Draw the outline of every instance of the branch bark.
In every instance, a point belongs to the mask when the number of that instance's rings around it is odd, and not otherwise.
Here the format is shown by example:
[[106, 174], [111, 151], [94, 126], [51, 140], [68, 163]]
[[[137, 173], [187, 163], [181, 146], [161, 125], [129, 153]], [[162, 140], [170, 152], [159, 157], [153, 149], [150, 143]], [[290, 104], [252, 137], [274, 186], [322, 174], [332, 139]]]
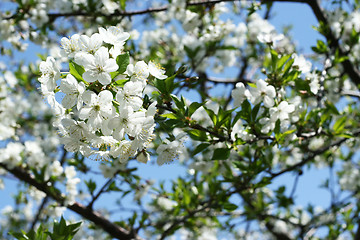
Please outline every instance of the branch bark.
[[358, 227], [354, 237], [354, 240], [356, 240], [360, 239], [360, 219], [358, 222]]
[[[114, 238], [124, 240], [130, 240], [135, 239], [140, 240], [141, 238], [134, 233], [123, 228], [111, 222], [107, 219], [102, 216], [99, 212], [92, 210], [83, 205], [79, 203], [75, 202], [74, 204], [66, 206], [69, 209], [75, 212], [80, 215], [84, 218], [92, 222], [96, 225], [100, 227], [110, 235]], [[20, 167], [9, 168], [4, 164], [0, 162], [0, 167], [6, 170], [11, 173], [20, 180], [27, 183], [32, 186], [43, 192], [50, 197], [63, 206], [65, 200], [62, 196], [45, 184], [47, 183], [40, 182], [34, 178], [24, 169]]]

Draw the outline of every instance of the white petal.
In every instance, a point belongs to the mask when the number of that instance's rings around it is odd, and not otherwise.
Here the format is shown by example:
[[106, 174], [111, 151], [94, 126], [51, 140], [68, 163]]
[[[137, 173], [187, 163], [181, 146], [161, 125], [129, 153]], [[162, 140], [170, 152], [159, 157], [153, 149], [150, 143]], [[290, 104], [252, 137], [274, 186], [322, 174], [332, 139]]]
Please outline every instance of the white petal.
[[78, 83], [76, 79], [70, 74], [68, 74], [66, 78], [61, 81], [60, 86], [60, 90], [65, 93], [76, 93], [77, 91], [77, 87]]
[[98, 73], [93, 71], [94, 70], [89, 70], [85, 72], [84, 72], [82, 76], [86, 82], [90, 82], [88, 83], [94, 82], [98, 80]]
[[83, 101], [88, 105], [90, 105], [97, 104], [99, 100], [98, 96], [94, 92], [90, 91], [86, 91], [82, 96]]
[[102, 72], [98, 74], [97, 77], [98, 81], [103, 85], [105, 86], [111, 83], [111, 75], [107, 72]]
[[268, 97], [270, 96], [265, 96], [264, 99], [264, 106], [268, 108], [269, 108], [273, 107], [275, 103], [273, 98]]
[[107, 49], [108, 48], [102, 47], [100, 49], [96, 51], [95, 56], [96, 65], [104, 67], [106, 62], [109, 58], [109, 53]]
[[62, 104], [64, 108], [68, 109], [73, 107], [76, 104], [77, 96], [73, 94], [69, 94], [65, 96], [64, 97], [61, 103]]
[[276, 94], [275, 88], [273, 86], [269, 85], [268, 87], [267, 85], [265, 92], [269, 97], [274, 98], [275, 98]]
[[99, 93], [99, 104], [101, 105], [112, 104], [113, 97], [112, 93], [108, 90], [104, 90]]
[[84, 120], [88, 118], [90, 114], [91, 108], [82, 108], [79, 113], [79, 118]]
[[112, 59], [107, 59], [105, 62], [104, 68], [103, 69], [107, 72], [113, 72], [117, 70], [119, 68], [116, 62], [116, 60], [111, 58]]

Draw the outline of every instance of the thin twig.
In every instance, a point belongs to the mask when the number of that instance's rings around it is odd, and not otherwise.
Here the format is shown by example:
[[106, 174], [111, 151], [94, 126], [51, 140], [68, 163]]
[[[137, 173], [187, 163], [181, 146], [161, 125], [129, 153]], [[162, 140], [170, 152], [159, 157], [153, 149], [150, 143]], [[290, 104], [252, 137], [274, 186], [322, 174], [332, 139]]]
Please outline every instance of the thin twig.
[[[332, 143], [317, 150], [310, 152], [310, 154], [300, 162], [291, 166], [276, 173], [272, 173], [271, 176], [272, 179], [282, 174], [296, 169], [303, 166], [304, 165], [315, 158], [316, 156], [321, 154], [329, 150], [330, 148], [339, 146], [347, 140], [350, 140], [347, 138], [342, 138]], [[356, 136], [360, 135], [360, 129], [359, 129], [352, 133], [352, 135]]]
[[45, 196], [42, 201], [41, 205], [39, 207], [36, 215], [31, 225], [30, 229], [34, 229], [37, 222], [39, 221], [40, 217], [42, 211], [46, 205], [46, 204], [49, 199], [49, 197], [47, 196]]
[[[96, 17], [100, 16], [109, 17], [125, 17], [138, 15], [149, 14], [153, 13], [166, 11], [169, 7], [169, 5], [164, 6], [146, 9], [142, 10], [128, 11], [116, 11], [115, 13], [107, 15], [99, 12], [93, 12], [95, 13], [78, 11], [77, 12], [61, 13], [50, 13], [47, 15], [51, 18], [68, 17], [80, 16], [89, 17]], [[201, 1], [196, 1], [187, 3], [187, 7], [188, 6], [213, 5], [222, 2], [233, 2], [236, 0], [211, 0], [203, 1], [205, 0]]]
[[97, 194], [93, 197], [92, 201], [88, 204], [87, 208], [88, 208], [92, 209], [94, 202], [99, 198], [102, 193], [104, 193], [106, 188], [112, 183], [113, 179], [114, 178], [110, 178], [102, 187]]

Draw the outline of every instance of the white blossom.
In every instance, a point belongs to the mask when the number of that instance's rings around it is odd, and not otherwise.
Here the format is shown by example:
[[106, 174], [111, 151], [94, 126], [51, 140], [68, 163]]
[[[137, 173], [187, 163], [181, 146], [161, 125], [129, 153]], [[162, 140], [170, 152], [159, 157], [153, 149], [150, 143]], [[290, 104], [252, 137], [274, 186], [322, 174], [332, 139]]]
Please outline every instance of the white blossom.
[[47, 91], [51, 91], [55, 89], [56, 85], [56, 81], [60, 76], [60, 71], [54, 58], [52, 57], [47, 57], [46, 61], [41, 62], [40, 65], [39, 69], [42, 74], [40, 78], [38, 79], [41, 83], [42, 84], [42, 88], [46, 88]]
[[148, 63], [148, 67], [150, 74], [156, 78], [161, 79], [166, 79], [167, 77], [165, 74], [164, 76], [165, 70], [160, 67], [162, 66], [157, 65], [151, 61]]
[[61, 103], [64, 107], [68, 109], [73, 107], [76, 103], [76, 106], [78, 110], [82, 107], [83, 103], [81, 96], [85, 91], [85, 84], [82, 82], [79, 83], [71, 74], [68, 74], [65, 79], [62, 80], [60, 86], [60, 90], [64, 93], [66, 94], [63, 99]]
[[115, 71], [118, 69], [118, 65], [116, 63], [115, 59], [111, 58], [109, 58], [109, 54], [108, 50], [104, 47], [99, 48], [94, 55], [95, 56], [89, 55], [85, 58], [83, 62], [85, 70], [87, 70], [83, 73], [83, 77], [85, 81], [89, 82], [93, 82], [98, 81], [105, 86], [111, 83], [111, 77], [110, 73]]
[[124, 32], [118, 27], [112, 26], [106, 29], [105, 29], [101, 27], [99, 28], [99, 32], [104, 42], [114, 45], [118, 46], [122, 46], [124, 45], [126, 40], [130, 37], [130, 34], [126, 32]]
[[234, 107], [237, 107], [241, 105], [245, 99], [249, 99], [251, 98], [251, 94], [249, 90], [247, 89], [246, 89], [245, 85], [241, 82], [240, 82], [236, 84], [236, 88], [232, 90], [231, 95], [234, 100]]
[[62, 47], [64, 52], [66, 53], [68, 57], [73, 58], [77, 52], [78, 53], [80, 50], [79, 42], [80, 36], [81, 35], [75, 34], [69, 38], [63, 37], [61, 40], [61, 47]]
[[264, 80], [261, 79], [256, 82], [256, 88], [252, 87], [251, 89], [250, 87], [251, 98], [251, 102], [255, 105], [263, 101], [265, 107], [269, 108], [273, 107], [275, 103], [274, 100], [276, 95], [276, 91], [274, 87], [272, 85], [268, 85]]
[[182, 142], [175, 140], [171, 142], [166, 139], [157, 149], [156, 151], [158, 155], [157, 162], [158, 165], [163, 165], [164, 163], [168, 163], [179, 157], [179, 156], [182, 152]]
[[86, 35], [81, 35], [79, 39], [79, 45], [81, 50], [88, 53], [93, 54], [102, 46], [103, 41], [101, 35], [98, 33], [96, 33], [89, 37]]

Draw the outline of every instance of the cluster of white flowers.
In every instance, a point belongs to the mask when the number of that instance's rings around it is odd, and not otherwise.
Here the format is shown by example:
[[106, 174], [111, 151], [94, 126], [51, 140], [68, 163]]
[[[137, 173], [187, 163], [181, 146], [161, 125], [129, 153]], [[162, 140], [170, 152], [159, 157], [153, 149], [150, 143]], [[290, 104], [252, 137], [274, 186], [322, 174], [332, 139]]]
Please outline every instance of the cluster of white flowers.
[[[39, 1], [26, 1], [12, 2], [4, 5], [0, 12], [0, 41], [4, 40], [12, 44], [18, 50], [24, 51], [29, 47], [28, 40], [30, 40], [36, 43], [43, 45], [49, 37], [42, 34], [37, 31], [49, 22], [49, 12], [55, 13], [66, 13], [78, 11], [88, 5], [86, 0], [43, 0]], [[98, 11], [105, 14], [112, 14], [120, 8], [119, 3], [109, 0], [96, 1]], [[17, 20], [18, 17], [20, 17], [16, 11], [17, 7], [24, 8], [22, 11], [23, 15], [23, 19]], [[81, 21], [80, 17], [78, 20]]]
[[65, 175], [67, 179], [66, 186], [66, 193], [67, 191], [66, 198], [66, 203], [68, 204], [72, 204], [75, 202], [75, 198], [78, 194], [78, 191], [76, 186], [79, 182], [80, 184], [80, 178], [75, 177], [76, 175], [76, 171], [74, 167], [75, 166], [69, 166], [65, 168]]
[[270, 85], [261, 79], [256, 82], [256, 86], [251, 86], [248, 90], [242, 82], [236, 84], [236, 88], [232, 92], [232, 96], [234, 100], [234, 107], [240, 106], [246, 99], [250, 101], [254, 106], [262, 102], [265, 108], [269, 109], [269, 116], [261, 118], [259, 122], [263, 125], [261, 131], [264, 134], [268, 133], [272, 130], [274, 130], [277, 120], [281, 120], [280, 121], [281, 130], [284, 131], [288, 129], [291, 122], [291, 115], [295, 110], [295, 105], [283, 100], [276, 105], [277, 94], [274, 86]]
[[16, 119], [16, 117], [19, 113], [19, 109], [14, 106], [16, 106], [16, 102], [8, 96], [10, 92], [4, 78], [0, 76], [0, 134], [0, 141], [13, 137], [15, 137], [15, 130], [17, 126]]
[[[170, 3], [167, 11], [155, 13], [155, 22], [158, 28], [147, 31], [143, 31], [141, 40], [139, 45], [143, 58], [151, 53], [151, 46], [156, 46], [160, 42], [166, 42], [166, 45], [171, 46], [171, 51], [178, 61], [188, 62], [189, 58], [196, 64], [196, 70], [205, 72], [210, 70], [217, 73], [222, 72], [228, 67], [238, 66], [239, 63], [238, 58], [245, 55], [253, 55], [252, 50], [246, 43], [246, 39], [251, 44], [257, 44], [260, 40], [267, 43], [271, 40], [278, 51], [284, 53], [292, 53], [294, 50], [294, 46], [287, 37], [276, 32], [275, 27], [255, 13], [246, 19], [247, 24], [237, 21], [235, 22], [230, 13], [231, 4], [225, 3], [221, 3], [214, 5], [212, 9], [201, 15], [197, 12], [187, 9], [185, 0], [177, 0]], [[258, 65], [262, 64], [259, 59], [250, 59], [251, 62]], [[175, 32], [179, 30], [179, 22], [184, 31]], [[219, 47], [212, 45], [221, 41]], [[209, 45], [214, 47], [206, 49]], [[208, 50], [212, 54], [207, 54]], [[171, 28], [171, 31], [166, 30]]]
[[356, 191], [359, 189], [360, 185], [360, 171], [359, 164], [355, 164], [350, 162], [347, 162], [343, 164], [343, 168], [342, 170], [338, 172], [339, 178], [339, 183], [341, 187], [343, 190]]
[[[70, 74], [61, 74], [54, 58], [49, 57], [39, 65], [42, 74], [40, 78], [42, 92], [47, 98], [48, 102], [58, 116], [58, 120], [55, 124], [59, 129], [62, 136], [62, 141], [68, 151], [75, 152], [79, 151], [86, 157], [92, 156], [106, 160], [113, 158], [118, 159], [120, 163], [126, 163], [129, 158], [137, 156], [140, 162], [147, 162], [149, 158], [146, 148], [153, 138], [154, 122], [154, 115], [156, 111], [156, 102], [152, 103], [147, 109], [143, 107], [143, 91], [147, 84], [147, 79], [150, 75], [161, 80], [166, 78], [165, 71], [156, 64], [150, 61], [147, 65], [144, 61], [139, 61], [134, 64], [129, 63], [129, 56], [123, 51], [125, 42], [131, 35], [117, 27], [110, 27], [106, 29], [99, 27], [99, 33], [95, 33], [90, 36], [76, 34], [69, 38], [61, 39], [62, 48], [70, 63], [83, 70], [75, 73], [70, 70]], [[55, 81], [60, 80], [60, 85]], [[62, 97], [61, 103], [57, 102]]]

